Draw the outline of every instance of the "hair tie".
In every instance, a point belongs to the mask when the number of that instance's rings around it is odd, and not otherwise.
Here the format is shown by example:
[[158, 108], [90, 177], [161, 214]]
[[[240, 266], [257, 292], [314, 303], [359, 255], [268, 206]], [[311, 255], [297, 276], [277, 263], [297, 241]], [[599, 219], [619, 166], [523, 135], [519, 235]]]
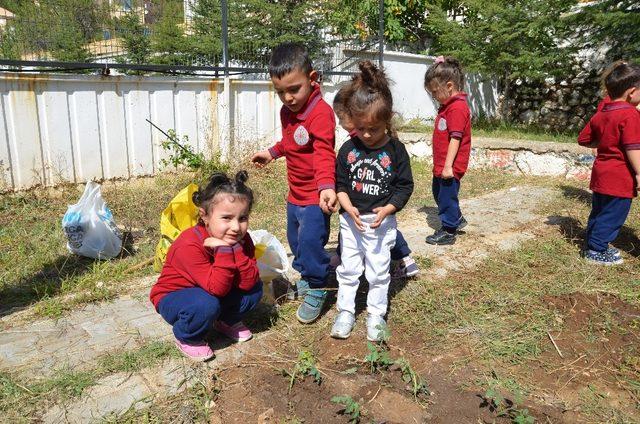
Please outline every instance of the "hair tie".
[[443, 56], [439, 56], [435, 58], [434, 64], [438, 64], [446, 62], [445, 61], [445, 57]]

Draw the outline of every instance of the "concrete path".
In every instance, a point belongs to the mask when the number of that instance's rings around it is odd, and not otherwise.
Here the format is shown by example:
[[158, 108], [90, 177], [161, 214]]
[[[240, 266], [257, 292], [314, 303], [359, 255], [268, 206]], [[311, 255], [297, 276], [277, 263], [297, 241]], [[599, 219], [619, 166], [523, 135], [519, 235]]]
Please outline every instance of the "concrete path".
[[[136, 349], [144, 344], [157, 339], [172, 340], [171, 329], [154, 310], [147, 297], [148, 287], [137, 295], [120, 297], [114, 301], [87, 305], [57, 320], [44, 320], [11, 326], [11, 316], [3, 321], [9, 326], [0, 335], [0, 370], [46, 377], [61, 368], [88, 369], [95, 365], [99, 356], [111, 351]], [[557, 194], [553, 190], [537, 187], [516, 187], [461, 201], [461, 208], [469, 224], [455, 245], [442, 247], [425, 245], [424, 238], [437, 226], [437, 211], [433, 208], [404, 212], [400, 220], [400, 227], [415, 254], [429, 257], [435, 265], [424, 273], [426, 278], [441, 278], [451, 270], [470, 269], [497, 250], [515, 249], [522, 241], [534, 236], [532, 230], [544, 226], [545, 217], [535, 213], [541, 205]], [[248, 344], [216, 346], [217, 359], [205, 364], [194, 364], [181, 359], [168, 360], [159, 366], [131, 374], [116, 374], [105, 377], [73, 403], [54, 406], [42, 417], [45, 422], [91, 422], [108, 415], [122, 413], [131, 407], [141, 408], [154, 399], [172, 395], [192, 384], [198, 374], [238, 362], [249, 349], [259, 349], [260, 339], [267, 340], [271, 334], [267, 331]], [[154, 279], [148, 279], [149, 286]]]

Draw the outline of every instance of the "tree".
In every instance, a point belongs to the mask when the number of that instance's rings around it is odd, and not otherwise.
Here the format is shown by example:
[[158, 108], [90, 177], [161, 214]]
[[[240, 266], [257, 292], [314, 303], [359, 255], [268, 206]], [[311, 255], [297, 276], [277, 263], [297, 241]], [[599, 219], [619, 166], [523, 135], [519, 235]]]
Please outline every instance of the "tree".
[[107, 8], [91, 0], [52, 0], [26, 1], [13, 1], [5, 0], [5, 5], [16, 15], [3, 30], [0, 51], [14, 58], [20, 58], [28, 55], [55, 59], [65, 61], [85, 62], [90, 60], [90, 53], [85, 46], [97, 38], [103, 23], [109, 20]]
[[189, 41], [185, 35], [183, 21], [182, 2], [163, 2], [157, 24], [154, 24], [151, 39], [151, 47], [154, 53], [152, 62], [160, 64], [181, 65], [188, 65], [191, 61], [188, 56], [189, 48], [188, 49]]
[[[272, 48], [284, 41], [298, 41], [304, 43], [316, 58], [321, 51], [325, 43], [322, 31], [327, 26], [322, 7], [329, 6], [329, 1], [291, 0], [281, 1], [275, 0], [228, 0], [228, 34], [230, 58], [246, 65], [263, 66]], [[221, 7], [219, 0], [198, 0], [194, 8], [193, 33], [190, 46], [199, 63], [216, 63], [222, 60]]]
[[151, 53], [151, 44], [146, 27], [141, 23], [138, 15], [134, 12], [129, 12], [120, 18], [116, 19], [117, 35], [122, 38], [124, 46], [126, 52], [124, 57], [119, 57], [118, 61], [126, 63], [137, 64], [148, 64]]
[[640, 63], [640, 3], [636, 0], [599, 0], [585, 5], [579, 12], [574, 15], [573, 23], [579, 36], [577, 40], [581, 48], [593, 51], [601, 49], [605, 51], [604, 60], [609, 63], [622, 58]]

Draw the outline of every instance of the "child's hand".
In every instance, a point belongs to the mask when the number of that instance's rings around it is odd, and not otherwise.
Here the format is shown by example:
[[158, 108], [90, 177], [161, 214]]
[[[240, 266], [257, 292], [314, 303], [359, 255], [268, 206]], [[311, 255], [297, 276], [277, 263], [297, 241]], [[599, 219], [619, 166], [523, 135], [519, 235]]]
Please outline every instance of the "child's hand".
[[360, 218], [359, 210], [355, 207], [351, 206], [351, 207], [345, 209], [346, 211], [352, 218], [353, 219], [357, 229], [361, 231], [364, 231], [364, 226]]
[[273, 158], [268, 150], [264, 150], [256, 153], [252, 156], [251, 161], [256, 167], [261, 168], [268, 164], [269, 163], [273, 160]]
[[374, 221], [370, 226], [372, 228], [376, 228], [380, 226], [385, 217], [395, 212], [396, 211], [396, 207], [390, 204], [383, 207], [378, 207], [373, 209], [373, 211], [376, 215], [376, 219]]
[[454, 177], [452, 166], [445, 166], [442, 171], [441, 176], [442, 178], [446, 179], [450, 179]]
[[205, 247], [212, 248], [223, 246], [229, 246], [229, 244], [222, 240], [214, 237], [209, 237], [204, 240], [203, 244]]
[[320, 198], [319, 205], [322, 210], [325, 214], [331, 214], [337, 210], [337, 196], [334, 189], [325, 189], [320, 192]]

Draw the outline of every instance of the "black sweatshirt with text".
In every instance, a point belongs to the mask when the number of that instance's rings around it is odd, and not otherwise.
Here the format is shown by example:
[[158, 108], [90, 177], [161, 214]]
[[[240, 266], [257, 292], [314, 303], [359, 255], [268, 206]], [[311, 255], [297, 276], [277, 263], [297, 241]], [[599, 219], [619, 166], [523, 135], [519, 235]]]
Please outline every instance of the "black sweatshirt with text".
[[[360, 214], [373, 213], [373, 209], [390, 204], [394, 205], [399, 212], [410, 198], [414, 186], [409, 156], [404, 146], [399, 140], [392, 138], [382, 147], [374, 149], [368, 148], [357, 137], [353, 137], [342, 145], [338, 153], [336, 164], [336, 191], [347, 193], [351, 202], [358, 210]], [[341, 213], [345, 211], [341, 208]]]

